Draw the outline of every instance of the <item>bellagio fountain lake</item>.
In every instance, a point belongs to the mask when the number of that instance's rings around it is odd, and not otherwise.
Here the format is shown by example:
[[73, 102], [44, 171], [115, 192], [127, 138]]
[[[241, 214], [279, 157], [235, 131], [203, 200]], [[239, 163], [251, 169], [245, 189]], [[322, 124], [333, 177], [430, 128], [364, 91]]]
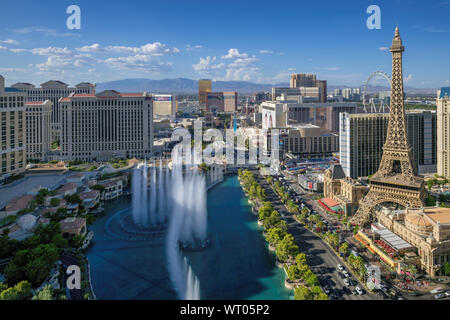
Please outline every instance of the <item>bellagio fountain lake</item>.
[[143, 162], [134, 168], [132, 176], [131, 196], [125, 196], [106, 203], [106, 215], [98, 219], [91, 227], [95, 234], [92, 245], [88, 252], [92, 286], [97, 299], [186, 299], [190, 300], [205, 299], [292, 299], [292, 291], [284, 287], [285, 271], [276, 267], [274, 254], [269, 252], [247, 200], [241, 189], [236, 175], [224, 175], [221, 166], [213, 165], [206, 172], [194, 165], [183, 164], [175, 153], [174, 161], [167, 165], [160, 162]]

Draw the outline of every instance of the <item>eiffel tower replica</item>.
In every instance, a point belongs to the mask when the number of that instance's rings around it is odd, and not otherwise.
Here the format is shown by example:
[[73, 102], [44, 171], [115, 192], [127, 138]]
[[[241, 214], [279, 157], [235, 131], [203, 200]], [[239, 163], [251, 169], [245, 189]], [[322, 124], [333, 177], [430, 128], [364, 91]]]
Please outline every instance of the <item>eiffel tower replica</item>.
[[390, 50], [392, 53], [392, 76], [390, 110], [388, 126], [388, 130], [385, 143], [383, 147], [383, 154], [378, 170], [373, 176], [370, 181], [370, 188], [367, 194], [361, 201], [357, 212], [350, 220], [351, 224], [362, 225], [370, 221], [371, 215], [374, 208], [381, 203], [395, 203], [407, 208], [419, 208], [423, 206], [424, 201], [426, 194], [423, 178], [418, 176], [412, 157], [411, 147], [408, 141], [405, 122], [404, 97], [402, 67], [402, 53], [404, 50], [400, 36], [398, 27], [396, 27], [394, 36]]

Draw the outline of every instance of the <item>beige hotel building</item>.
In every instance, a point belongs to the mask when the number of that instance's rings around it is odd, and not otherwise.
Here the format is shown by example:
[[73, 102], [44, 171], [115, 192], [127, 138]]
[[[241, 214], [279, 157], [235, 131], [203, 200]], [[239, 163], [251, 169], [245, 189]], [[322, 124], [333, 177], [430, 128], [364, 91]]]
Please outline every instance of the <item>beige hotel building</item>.
[[115, 157], [138, 158], [151, 157], [153, 145], [153, 103], [151, 94], [145, 93], [122, 93], [112, 90], [107, 90], [96, 94], [77, 94], [73, 93], [68, 97], [60, 99], [61, 113], [61, 158], [65, 160], [77, 159], [87, 161], [105, 161]]
[[450, 87], [444, 87], [438, 91], [437, 96], [437, 165], [437, 171], [438, 175], [446, 176], [445, 177], [450, 179]]
[[26, 161], [25, 132], [25, 120], [26, 118], [24, 105], [26, 94], [14, 88], [5, 87], [5, 79], [0, 74], [0, 130], [1, 148], [0, 152], [1, 160], [1, 172], [0, 179], [2, 180], [12, 175], [21, 173], [25, 171]]
[[49, 100], [44, 101], [25, 102], [26, 112], [26, 141], [27, 159], [30, 159], [43, 161], [47, 161], [47, 157], [51, 147], [51, 123], [52, 109], [53, 103]]
[[26, 93], [26, 101], [41, 101], [50, 100], [52, 103], [52, 121], [51, 125], [52, 129], [52, 139], [55, 140], [59, 138], [60, 126], [60, 113], [59, 98], [68, 97], [71, 93], [88, 94], [95, 94], [96, 90], [96, 86], [93, 84], [85, 82], [75, 85], [75, 87], [70, 87], [64, 82], [57, 80], [50, 80], [41, 84], [40, 88], [35, 87], [33, 84], [27, 83], [14, 83], [11, 87], [22, 91]]

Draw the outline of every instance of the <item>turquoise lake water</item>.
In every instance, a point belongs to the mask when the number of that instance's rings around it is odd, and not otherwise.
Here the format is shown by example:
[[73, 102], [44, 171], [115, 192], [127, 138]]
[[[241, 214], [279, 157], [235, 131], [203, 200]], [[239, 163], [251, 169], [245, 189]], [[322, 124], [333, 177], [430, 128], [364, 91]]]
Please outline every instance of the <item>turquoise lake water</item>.
[[[251, 214], [251, 209], [240, 187], [236, 176], [229, 176], [225, 181], [208, 192], [208, 231], [211, 237], [212, 245], [205, 251], [186, 253], [193, 270], [200, 282], [201, 299], [292, 299], [293, 291], [284, 287], [285, 271], [276, 267], [274, 254], [268, 251], [260, 229], [257, 225], [256, 217]], [[177, 299], [177, 295], [172, 286], [166, 266], [165, 245], [164, 239], [149, 241], [127, 241], [114, 238], [105, 230], [106, 221], [117, 211], [129, 208], [131, 199], [125, 197], [109, 203], [106, 208], [107, 215], [97, 220], [90, 228], [95, 232], [94, 241], [88, 252], [88, 257], [91, 267], [91, 276], [93, 288], [97, 299]]]

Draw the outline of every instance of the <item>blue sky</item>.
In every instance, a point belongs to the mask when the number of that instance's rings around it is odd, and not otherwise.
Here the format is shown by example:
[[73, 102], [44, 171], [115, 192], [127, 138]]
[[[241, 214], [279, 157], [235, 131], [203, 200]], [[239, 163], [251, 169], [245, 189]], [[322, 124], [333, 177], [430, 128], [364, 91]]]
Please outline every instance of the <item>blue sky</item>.
[[[262, 83], [288, 82], [290, 73], [316, 73], [320, 79], [327, 79], [329, 84], [357, 86], [363, 83], [373, 71], [382, 70], [391, 74], [391, 58], [388, 50], [397, 22], [406, 49], [404, 56], [404, 78], [407, 86], [428, 88], [450, 85], [450, 1], [443, 0], [429, 1], [402, 0], [380, 1], [335, 0], [331, 1], [239, 0], [217, 1], [189, 0], [103, 1], [65, 0], [19, 1], [2, 0], [0, 15], [0, 74], [5, 75], [8, 85], [18, 81], [39, 84], [49, 79], [57, 79], [73, 84], [83, 81], [100, 82], [129, 78], [142, 78], [159, 79], [181, 77], [196, 79], [209, 78], [220, 80], [245, 80]], [[66, 7], [76, 3], [81, 9], [81, 30], [67, 30], [66, 25]], [[367, 7], [374, 4], [381, 8], [381, 30], [370, 30], [366, 27]]]

